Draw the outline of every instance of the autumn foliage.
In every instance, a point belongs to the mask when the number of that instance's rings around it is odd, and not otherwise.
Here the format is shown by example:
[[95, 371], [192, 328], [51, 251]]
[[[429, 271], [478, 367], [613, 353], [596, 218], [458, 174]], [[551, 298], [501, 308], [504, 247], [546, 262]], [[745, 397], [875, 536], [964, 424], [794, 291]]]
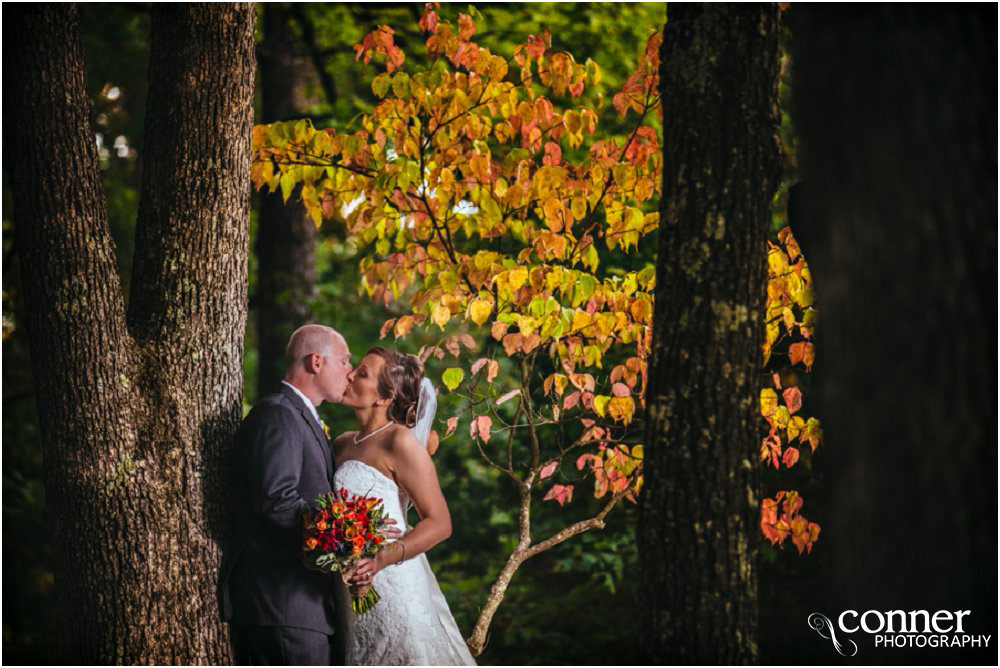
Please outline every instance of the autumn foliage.
[[[657, 106], [658, 33], [651, 38], [633, 75], [611, 101], [618, 114], [635, 119], [628, 139], [601, 138], [596, 110], [580, 96], [602, 76], [596, 62], [577, 63], [570, 54], [552, 52], [550, 35], [530, 36], [506, 59], [471, 41], [477, 27], [472, 16], [460, 13], [457, 27], [442, 20], [430, 6], [420, 21], [434, 65], [424, 71], [407, 75], [391, 28], [380, 26], [355, 47], [359, 62], [384, 61], [386, 71], [373, 77], [371, 90], [381, 100], [353, 134], [315, 129], [308, 120], [255, 127], [253, 184], [282, 192], [286, 200], [296, 188], [314, 222], [342, 214], [353, 236], [373, 250], [362, 258], [363, 286], [374, 300], [409, 304], [411, 311], [386, 322], [381, 333], [404, 338], [415, 326], [438, 327], [443, 334], [439, 344], [423, 351], [425, 357], [452, 355], [458, 363], [444, 370], [440, 382], [449, 390], [464, 389], [477, 408], [468, 430], [482, 448], [499, 432], [513, 433], [517, 425], [501, 417], [496, 408], [508, 401], [519, 400], [518, 418], [533, 430], [576, 427], [576, 438], [550, 455], [534, 451], [526, 473], [534, 482], [550, 478], [564, 455], [576, 448], [590, 448], [574, 462], [595, 474], [595, 496], [618, 492], [631, 499], [641, 483], [641, 445], [619, 443], [644, 396], [652, 308], [653, 267], [614, 276], [601, 270], [597, 244], [628, 251], [658, 225], [654, 199], [660, 188], [660, 149], [656, 131], [642, 123]], [[499, 353], [529, 370], [505, 388], [496, 383]], [[482, 327], [495, 342], [488, 355], [473, 355], [479, 343], [456, 329]], [[551, 486], [543, 498], [565, 503], [572, 499], [573, 484]], [[611, 347], [632, 350], [620, 363], [606, 364]], [[536, 388], [531, 369], [550, 368]], [[453, 417], [444, 436], [458, 427]]]
[[[778, 233], [778, 244], [770, 244], [768, 252], [768, 275], [763, 352], [765, 366], [771, 370], [771, 386], [761, 389], [759, 407], [768, 430], [760, 445], [760, 460], [776, 469], [793, 467], [799, 462], [800, 448], [808, 444], [812, 453], [819, 446], [822, 434], [819, 421], [813, 417], [805, 418], [801, 414], [803, 394], [797, 385], [782, 386], [782, 373], [799, 370], [810, 371], [814, 360], [815, 349], [812, 338], [816, 320], [811, 273], [790, 229], [786, 227]], [[789, 536], [800, 553], [805, 550], [810, 552], [820, 532], [820, 526], [798, 514], [804, 500], [794, 491], [780, 491], [773, 497], [762, 501], [760, 509], [760, 524], [763, 534], [773, 544], [781, 545]]]
[[[524, 559], [590, 528], [603, 526], [603, 518], [621, 498], [633, 501], [642, 484], [642, 445], [633, 441], [641, 429], [633, 422], [644, 406], [656, 267], [634, 259], [641, 239], [657, 229], [662, 160], [658, 134], [649, 121], [659, 111], [659, 32], [650, 36], [635, 70], [605, 108], [592, 90], [602, 78], [595, 62], [578, 63], [570, 54], [553, 51], [551, 34], [529, 36], [506, 57], [474, 43], [478, 15], [460, 13], [455, 26], [438, 15], [436, 3], [429, 3], [419, 23], [431, 61], [422, 71], [404, 72], [405, 55], [395, 43], [393, 29], [380, 25], [355, 47], [357, 61], [385, 65], [370, 83], [378, 102], [352, 132], [315, 128], [307, 119], [253, 128], [253, 185], [282, 193], [286, 200], [296, 192], [317, 225], [325, 218], [342, 218], [354, 240], [368, 250], [361, 256], [362, 287], [371, 298], [400, 313], [383, 324], [381, 336], [407, 337], [416, 327], [439, 332], [437, 341], [420, 352], [442, 362], [440, 385], [468, 401], [468, 434], [484, 461], [511, 479], [521, 496], [519, 542], [506, 567], [512, 573]], [[580, 470], [594, 477], [593, 496], [610, 498], [599, 514], [536, 542], [527, 523], [533, 491], [540, 488], [543, 500], [565, 505], [572, 501]], [[801, 419], [788, 401], [765, 414], [774, 428], [789, 435]], [[495, 585], [469, 643], [475, 653], [505, 585]], [[803, 302], [787, 276], [768, 305]], [[610, 269], [601, 259], [612, 251], [632, 257], [633, 270]], [[614, 113], [628, 129], [616, 137], [601, 125]], [[459, 431], [459, 416], [446, 418], [442, 440]]]

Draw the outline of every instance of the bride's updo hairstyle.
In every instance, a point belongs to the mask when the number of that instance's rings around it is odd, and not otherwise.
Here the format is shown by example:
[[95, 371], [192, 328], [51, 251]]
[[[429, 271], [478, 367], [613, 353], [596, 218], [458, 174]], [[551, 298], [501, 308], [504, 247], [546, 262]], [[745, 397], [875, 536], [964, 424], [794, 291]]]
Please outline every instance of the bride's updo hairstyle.
[[376, 346], [368, 350], [366, 355], [373, 354], [382, 357], [385, 362], [377, 377], [377, 389], [380, 396], [393, 399], [387, 410], [387, 416], [392, 421], [412, 428], [416, 423], [420, 386], [424, 373], [423, 363], [417, 356], [410, 354], [402, 354], [390, 348]]

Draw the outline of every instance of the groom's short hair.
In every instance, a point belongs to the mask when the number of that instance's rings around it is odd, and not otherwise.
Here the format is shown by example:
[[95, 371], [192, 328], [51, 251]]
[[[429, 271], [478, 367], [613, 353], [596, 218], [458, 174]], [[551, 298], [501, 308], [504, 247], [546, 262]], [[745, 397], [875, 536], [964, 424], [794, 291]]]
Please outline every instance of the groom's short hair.
[[334, 339], [343, 337], [331, 327], [317, 324], [308, 324], [297, 329], [290, 337], [285, 353], [286, 369], [291, 370], [307, 356], [313, 354], [324, 356], [332, 355]]

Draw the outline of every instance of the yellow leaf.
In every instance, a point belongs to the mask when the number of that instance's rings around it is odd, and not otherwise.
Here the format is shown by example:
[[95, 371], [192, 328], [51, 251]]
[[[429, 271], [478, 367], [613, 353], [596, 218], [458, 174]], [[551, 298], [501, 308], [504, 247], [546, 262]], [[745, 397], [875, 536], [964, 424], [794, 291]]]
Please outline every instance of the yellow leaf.
[[521, 267], [508, 271], [508, 285], [511, 292], [512, 293], [516, 292], [527, 280], [528, 276], [528, 270], [522, 267]]
[[634, 400], [630, 397], [613, 397], [607, 404], [607, 413], [617, 422], [621, 422], [625, 424], [630, 423], [634, 409]]
[[792, 417], [788, 422], [787, 429], [787, 437], [789, 442], [793, 441], [802, 431], [805, 427], [806, 421], [800, 416], [797, 415]]
[[760, 412], [762, 416], [767, 417], [772, 415], [777, 408], [778, 400], [776, 392], [773, 389], [767, 388], [760, 391]]
[[440, 303], [434, 305], [432, 318], [433, 322], [438, 325], [440, 329], [444, 330], [444, 325], [451, 319], [451, 312], [447, 307]]
[[492, 304], [486, 300], [480, 299], [475, 299], [469, 302], [468, 312], [469, 316], [477, 325], [481, 325], [487, 321], [492, 311]]

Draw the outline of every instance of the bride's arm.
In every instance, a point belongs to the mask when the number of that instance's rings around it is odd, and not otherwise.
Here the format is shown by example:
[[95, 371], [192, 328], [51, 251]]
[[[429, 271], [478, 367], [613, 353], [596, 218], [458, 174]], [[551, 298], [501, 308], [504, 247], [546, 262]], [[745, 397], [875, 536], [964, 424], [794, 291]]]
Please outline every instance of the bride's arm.
[[373, 559], [360, 560], [354, 581], [367, 579], [386, 566], [397, 563], [404, 558], [408, 560], [426, 551], [450, 537], [452, 529], [450, 515], [430, 455], [409, 430], [400, 429], [390, 445], [389, 455], [398, 484], [407, 492], [421, 519], [404, 537], [390, 545]]

